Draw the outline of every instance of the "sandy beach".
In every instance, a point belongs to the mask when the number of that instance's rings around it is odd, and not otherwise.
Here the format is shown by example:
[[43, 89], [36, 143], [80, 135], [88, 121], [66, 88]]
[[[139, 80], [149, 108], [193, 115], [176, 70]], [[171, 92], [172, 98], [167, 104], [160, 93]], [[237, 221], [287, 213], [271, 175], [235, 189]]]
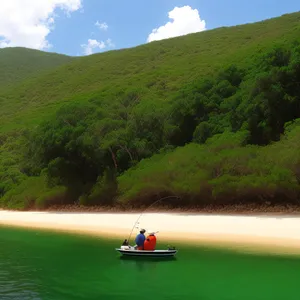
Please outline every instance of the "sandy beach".
[[[291, 254], [300, 254], [300, 217], [290, 216], [234, 216], [174, 213], [149, 213], [144, 215], [140, 218], [138, 226], [145, 228], [147, 230], [159, 231], [157, 236], [163, 243], [176, 245], [176, 242], [180, 244], [186, 243], [213, 246], [228, 247], [239, 251], [250, 252], [284, 253]], [[129, 236], [132, 229], [140, 214], [136, 213], [94, 213], [40, 212], [20, 212], [0, 210], [0, 226], [5, 225], [32, 228], [56, 230], [84, 234], [120, 239], [120, 243]], [[134, 229], [131, 238], [132, 244], [138, 229]]]

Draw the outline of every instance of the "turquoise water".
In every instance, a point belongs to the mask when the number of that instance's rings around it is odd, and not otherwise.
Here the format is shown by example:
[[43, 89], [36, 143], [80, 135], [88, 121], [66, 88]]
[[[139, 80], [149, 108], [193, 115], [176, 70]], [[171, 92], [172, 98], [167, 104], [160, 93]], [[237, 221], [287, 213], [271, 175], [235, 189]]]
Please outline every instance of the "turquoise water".
[[242, 300], [299, 300], [300, 259], [291, 257], [280, 257], [247, 255], [201, 247], [187, 247], [176, 245], [179, 250], [176, 260], [165, 261], [148, 259], [121, 259], [119, 255], [114, 248], [119, 246], [120, 241], [108, 241], [93, 237], [82, 236], [42, 231], [0, 227], [0, 300], [25, 299], [51, 299], [56, 300], [103, 299], [112, 300], [136, 297], [146, 299], [178, 299], [227, 300], [231, 299]]

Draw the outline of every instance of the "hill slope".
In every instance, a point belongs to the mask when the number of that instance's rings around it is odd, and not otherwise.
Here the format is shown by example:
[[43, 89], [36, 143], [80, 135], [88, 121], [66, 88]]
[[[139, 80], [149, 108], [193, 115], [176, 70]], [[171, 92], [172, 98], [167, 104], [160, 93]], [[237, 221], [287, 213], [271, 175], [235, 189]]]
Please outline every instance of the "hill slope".
[[14, 86], [9, 92], [1, 96], [1, 104], [4, 108], [0, 114], [2, 122], [12, 122], [21, 126], [40, 121], [40, 114], [44, 115], [44, 110], [54, 110], [65, 101], [78, 96], [86, 99], [96, 97], [104, 91], [107, 96], [117, 90], [121, 91], [133, 87], [144, 87], [143, 96], [153, 94], [163, 100], [167, 100], [182, 86], [189, 82], [203, 78], [216, 72], [219, 68], [232, 63], [237, 63], [241, 66], [249, 66], [256, 55], [270, 49], [277, 44], [289, 43], [300, 36], [300, 13], [296, 13], [256, 23], [226, 28], [222, 28], [171, 39], [155, 42], [130, 49], [115, 51], [78, 58], [36, 79], [25, 82], [18, 86]]
[[267, 200], [274, 201], [297, 202], [300, 194], [300, 159], [299, 155], [300, 125], [300, 88], [300, 12], [258, 23], [219, 29], [152, 43], [134, 48], [77, 58], [40, 75], [27, 78], [0, 93], [0, 206], [13, 207], [26, 207], [78, 202], [86, 205], [109, 204], [143, 205], [165, 195], [175, 195], [180, 198], [179, 205], [190, 205], [210, 203], [263, 202]]
[[0, 49], [0, 67], [1, 71], [0, 78], [0, 89], [8, 86], [12, 86], [31, 76], [36, 75], [44, 71], [52, 69], [67, 62], [71, 61], [71, 57], [63, 55], [52, 53], [45, 52], [26, 48], [17, 47], [15, 48], [8, 48]]

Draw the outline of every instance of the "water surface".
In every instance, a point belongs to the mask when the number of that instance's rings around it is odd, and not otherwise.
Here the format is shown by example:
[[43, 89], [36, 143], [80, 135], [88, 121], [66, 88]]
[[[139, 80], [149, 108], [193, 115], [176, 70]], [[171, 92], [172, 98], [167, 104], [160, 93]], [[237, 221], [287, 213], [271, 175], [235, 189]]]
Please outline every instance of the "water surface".
[[295, 300], [299, 298], [300, 258], [290, 257], [249, 255], [201, 247], [185, 247], [177, 244], [178, 252], [177, 260], [127, 259], [121, 259], [118, 253], [113, 249], [119, 246], [119, 241], [107, 241], [99, 238], [42, 231], [0, 227], [0, 300], [27, 299], [75, 300], [84, 299], [98, 299], [113, 300], [140, 297], [145, 300], [150, 299], [181, 299], [223, 300], [254, 300]]

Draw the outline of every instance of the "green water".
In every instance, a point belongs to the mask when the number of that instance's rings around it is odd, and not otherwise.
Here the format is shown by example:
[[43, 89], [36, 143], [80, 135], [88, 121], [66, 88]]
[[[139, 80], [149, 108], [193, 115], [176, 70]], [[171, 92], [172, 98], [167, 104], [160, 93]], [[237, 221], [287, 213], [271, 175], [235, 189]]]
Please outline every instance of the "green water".
[[177, 245], [179, 250], [177, 259], [165, 261], [133, 259], [122, 260], [114, 249], [119, 244], [114, 241], [105, 241], [98, 238], [54, 233], [42, 231], [6, 228], [0, 226], [0, 300], [48, 299], [55, 300], [103, 299], [111, 300], [131, 298], [154, 299], [180, 299], [223, 300], [233, 299], [242, 300], [287, 300], [299, 299], [300, 258], [245, 255], [206, 248], [187, 248]]

